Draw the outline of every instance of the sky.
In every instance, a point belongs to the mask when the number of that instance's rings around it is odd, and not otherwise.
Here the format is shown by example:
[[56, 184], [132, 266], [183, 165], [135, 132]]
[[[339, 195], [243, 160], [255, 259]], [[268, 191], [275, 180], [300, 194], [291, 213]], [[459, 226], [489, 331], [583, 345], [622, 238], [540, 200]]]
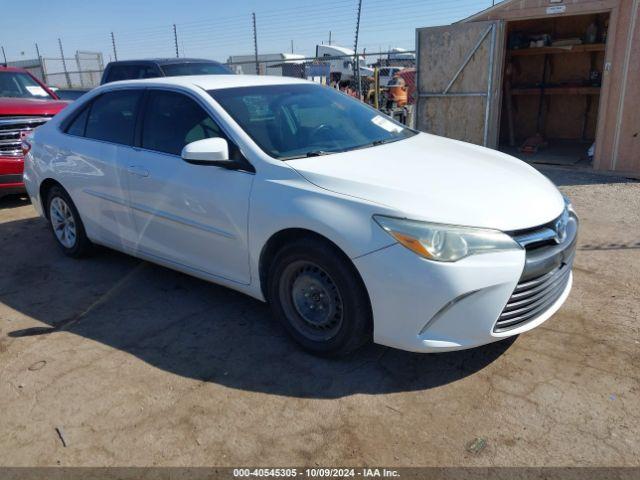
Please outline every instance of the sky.
[[[254, 50], [251, 13], [255, 11], [259, 53], [293, 52], [309, 56], [314, 54], [316, 44], [328, 43], [330, 30], [332, 43], [353, 48], [356, 24], [358, 0], [273, 0], [269, 1], [243, 0], [28, 0], [28, 8], [20, 8], [18, 0], [0, 0], [0, 46], [4, 47], [8, 61], [36, 58], [36, 42], [43, 57], [60, 57], [58, 39], [62, 41], [65, 57], [72, 57], [76, 51], [102, 51], [105, 63], [114, 58], [111, 36], [113, 31], [118, 59], [175, 56], [173, 23], [176, 27], [180, 56], [209, 58], [224, 61], [231, 55], [252, 54]], [[413, 50], [415, 43], [415, 28], [448, 24], [491, 6], [491, 0], [362, 0], [359, 51], [373, 52], [398, 47]]]

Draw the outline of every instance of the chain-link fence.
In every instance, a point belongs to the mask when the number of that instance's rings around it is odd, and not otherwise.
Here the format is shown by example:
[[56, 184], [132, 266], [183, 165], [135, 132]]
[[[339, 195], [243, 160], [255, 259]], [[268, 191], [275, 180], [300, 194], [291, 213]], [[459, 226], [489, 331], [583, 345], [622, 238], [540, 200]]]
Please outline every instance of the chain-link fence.
[[104, 69], [104, 65], [102, 53], [98, 52], [77, 51], [73, 57], [63, 57], [57, 58], [41, 57], [40, 59], [42, 74], [42, 80], [49, 85], [57, 88], [80, 89], [89, 89], [98, 86]]

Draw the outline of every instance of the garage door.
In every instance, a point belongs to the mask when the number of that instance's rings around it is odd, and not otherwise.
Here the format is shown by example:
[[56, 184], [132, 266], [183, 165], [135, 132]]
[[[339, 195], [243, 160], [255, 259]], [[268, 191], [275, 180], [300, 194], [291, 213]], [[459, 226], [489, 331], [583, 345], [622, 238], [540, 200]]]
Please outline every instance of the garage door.
[[420, 130], [493, 148], [497, 147], [502, 78], [502, 66], [504, 62], [504, 21], [491, 21], [456, 24], [448, 26], [417, 29], [418, 87], [418, 96], [416, 126]]

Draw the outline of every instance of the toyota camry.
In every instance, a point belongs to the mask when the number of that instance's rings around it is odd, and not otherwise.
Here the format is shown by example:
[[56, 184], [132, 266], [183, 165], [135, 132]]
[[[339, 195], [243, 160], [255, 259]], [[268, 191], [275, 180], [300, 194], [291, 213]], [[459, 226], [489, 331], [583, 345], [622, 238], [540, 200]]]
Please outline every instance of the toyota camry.
[[36, 209], [49, 222], [54, 239], [66, 255], [79, 258], [97, 243], [242, 292], [270, 304], [274, 315], [301, 346], [318, 355], [343, 355], [370, 341], [415, 352], [439, 352], [475, 347], [529, 331], [551, 317], [565, 301], [572, 286], [572, 265], [579, 222], [571, 205], [548, 179], [521, 161], [497, 151], [412, 130], [337, 90], [302, 80], [280, 77], [215, 75], [114, 82], [93, 90], [34, 132], [25, 142], [25, 185]]

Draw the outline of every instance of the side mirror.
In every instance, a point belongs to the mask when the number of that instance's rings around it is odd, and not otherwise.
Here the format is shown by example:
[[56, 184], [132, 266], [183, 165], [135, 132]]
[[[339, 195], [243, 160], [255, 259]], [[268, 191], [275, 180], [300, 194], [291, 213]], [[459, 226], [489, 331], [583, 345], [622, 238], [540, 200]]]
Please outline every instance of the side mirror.
[[236, 163], [229, 158], [229, 149], [228, 142], [222, 138], [209, 138], [190, 143], [185, 146], [181, 152], [181, 156], [186, 162], [197, 164], [209, 164], [221, 166], [230, 166]]

